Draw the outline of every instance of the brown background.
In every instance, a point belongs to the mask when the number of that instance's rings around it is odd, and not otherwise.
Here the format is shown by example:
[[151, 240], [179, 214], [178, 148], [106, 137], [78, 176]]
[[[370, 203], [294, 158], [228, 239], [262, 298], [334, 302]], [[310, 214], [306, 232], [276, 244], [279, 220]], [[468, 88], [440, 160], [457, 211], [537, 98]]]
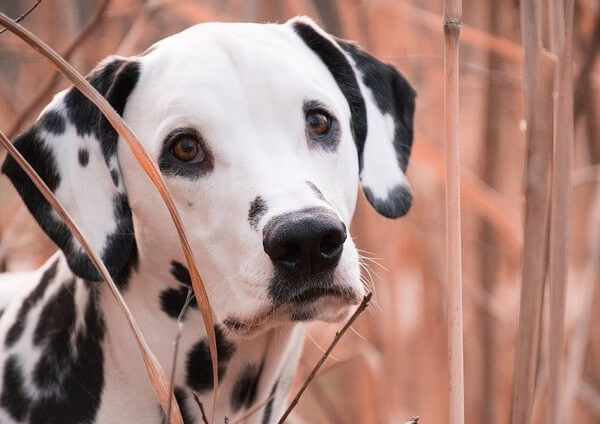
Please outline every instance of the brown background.
[[[374, 304], [340, 343], [296, 409], [289, 423], [399, 423], [416, 414], [423, 423], [445, 423], [448, 413], [446, 341], [445, 230], [443, 114], [443, 38], [441, 0], [293, 0], [167, 1], [111, 0], [97, 25], [69, 60], [84, 74], [105, 56], [115, 53], [130, 55], [140, 52], [158, 39], [201, 21], [283, 21], [300, 13], [311, 16], [336, 35], [355, 40], [381, 58], [394, 63], [417, 89], [416, 138], [408, 173], [414, 192], [414, 206], [408, 216], [396, 222], [377, 216], [361, 195], [353, 227], [354, 236], [365, 258], [365, 277], [375, 286]], [[518, 0], [463, 0], [464, 19], [460, 52], [462, 196], [464, 283], [465, 414], [468, 423], [506, 423], [510, 418], [515, 340], [519, 310], [523, 223], [523, 181], [525, 156]], [[574, 59], [576, 124], [566, 328], [566, 363], [572, 361], [574, 330], [590, 317], [590, 330], [584, 337], [585, 355], [569, 423], [600, 423], [600, 319], [597, 260], [590, 253], [600, 234], [594, 229], [600, 213], [591, 213], [598, 196], [600, 153], [598, 99], [600, 71], [594, 60], [600, 44], [600, 7], [595, 0], [576, 0]], [[23, 114], [52, 75], [52, 67], [10, 33], [0, 35], [0, 130], [12, 134], [32, 121], [50, 97], [46, 96], [27, 113]], [[5, 177], [0, 179], [0, 265], [3, 270], [27, 269], [40, 265], [55, 248], [31, 219]], [[62, 53], [104, 0], [45, 0], [23, 23], [51, 46]], [[301, 383], [333, 336], [337, 328], [318, 324], [310, 326], [297, 382]], [[547, 401], [545, 387], [547, 377], [547, 325], [542, 329], [534, 412], [535, 422], [542, 422]], [[34, 1], [0, 0], [0, 10], [12, 16], [21, 15]], [[593, 283], [585, 285], [584, 273], [589, 267]], [[62, 79], [51, 92], [67, 85]], [[592, 300], [591, 316], [584, 305]]]

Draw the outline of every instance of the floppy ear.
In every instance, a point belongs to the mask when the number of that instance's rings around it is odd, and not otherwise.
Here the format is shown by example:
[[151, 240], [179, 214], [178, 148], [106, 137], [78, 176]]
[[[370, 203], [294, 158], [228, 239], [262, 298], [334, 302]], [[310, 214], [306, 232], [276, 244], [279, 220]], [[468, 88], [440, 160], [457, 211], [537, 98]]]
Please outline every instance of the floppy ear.
[[[74, 87], [58, 93], [30, 129], [16, 138], [14, 145], [37, 172], [67, 210], [117, 282], [125, 280], [130, 267], [135, 265], [137, 257], [131, 214], [116, 152], [118, 135], [96, 107]], [[73, 272], [82, 278], [93, 281], [100, 281], [100, 275], [78, 242], [31, 181], [12, 158], [8, 157], [2, 167], [2, 172], [8, 176], [34, 217], [42, 228], [64, 253]], [[109, 102], [119, 114], [123, 113], [128, 96], [135, 87], [140, 73], [139, 63], [119, 57], [109, 57], [88, 75], [87, 79]]]
[[351, 113], [351, 128], [357, 149], [361, 183], [368, 201], [381, 214], [389, 218], [398, 218], [407, 213], [412, 203], [412, 194], [405, 174], [411, 150], [413, 137], [413, 119], [415, 107], [415, 91], [407, 81], [392, 65], [381, 62], [352, 43], [331, 37], [308, 18], [295, 18], [289, 23], [304, 42], [326, 65], [349, 104]]

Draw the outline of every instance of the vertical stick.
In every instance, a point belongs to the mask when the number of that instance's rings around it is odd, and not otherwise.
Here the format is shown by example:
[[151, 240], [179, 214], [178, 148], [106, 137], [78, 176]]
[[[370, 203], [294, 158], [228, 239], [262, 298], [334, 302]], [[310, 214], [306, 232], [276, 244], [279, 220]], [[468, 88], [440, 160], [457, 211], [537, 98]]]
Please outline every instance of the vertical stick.
[[[573, 0], [555, 0], [553, 10], [553, 47], [558, 55], [559, 64], [555, 88], [557, 95], [554, 110], [554, 129], [550, 231], [550, 287], [549, 380], [549, 406], [546, 418], [547, 423], [558, 424], [562, 417], [562, 406], [564, 339], [564, 324], [568, 255], [568, 242], [570, 214], [571, 167], [574, 124], [573, 101], [572, 50], [573, 14]], [[567, 7], [565, 14], [565, 3]]]
[[449, 393], [449, 424], [464, 424], [464, 387], [462, 277], [461, 232], [460, 187], [459, 162], [459, 39], [462, 16], [462, 5], [461, 0], [445, 0], [444, 7], [444, 36], [445, 40], [444, 51], [444, 102], [446, 149], [446, 217], [447, 245], [448, 325]]
[[531, 422], [531, 413], [534, 396], [536, 368], [538, 353], [542, 303], [544, 287], [546, 263], [549, 196], [548, 176], [553, 130], [553, 83], [555, 64], [555, 58], [542, 49], [538, 4], [537, 0], [524, 0], [520, 2], [521, 14], [522, 41], [524, 48], [524, 85], [525, 111], [527, 126], [527, 161], [525, 181], [526, 202], [520, 310], [517, 345], [515, 360], [515, 374], [512, 411], [512, 424], [523, 424]]

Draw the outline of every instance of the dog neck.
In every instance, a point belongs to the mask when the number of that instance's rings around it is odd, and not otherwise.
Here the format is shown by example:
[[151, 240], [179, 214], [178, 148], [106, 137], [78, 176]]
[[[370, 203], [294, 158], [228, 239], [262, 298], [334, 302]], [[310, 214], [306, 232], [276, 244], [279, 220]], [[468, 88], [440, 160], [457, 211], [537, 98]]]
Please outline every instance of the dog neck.
[[[121, 291], [148, 344], [162, 366], [168, 373], [172, 368], [174, 353], [174, 343], [179, 333], [178, 350], [174, 371], [174, 386], [179, 405], [184, 415], [198, 418], [199, 409], [192, 396], [192, 391], [197, 393], [207, 412], [211, 408], [213, 383], [210, 353], [203, 320], [194, 299], [185, 307], [186, 299], [191, 288], [187, 268], [176, 259], [164, 259], [163, 263], [147, 260], [145, 252], [141, 252], [126, 281], [121, 281]], [[263, 422], [265, 415], [276, 414], [283, 403], [292, 381], [303, 341], [302, 324], [289, 324], [270, 329], [252, 337], [241, 337], [229, 333], [221, 323], [215, 322], [217, 341], [219, 384], [219, 396], [216, 407], [217, 421], [226, 416], [231, 419], [244, 414], [250, 408], [264, 402], [264, 407], [258, 409], [255, 418], [247, 422]], [[143, 360], [122, 312], [105, 284], [100, 283], [100, 308], [106, 324], [105, 375], [107, 393], [118, 392], [128, 387], [149, 406], [153, 403], [158, 408], [149, 383], [140, 388], [141, 383], [147, 381]], [[265, 401], [274, 393], [273, 400]], [[132, 410], [132, 417], [139, 417]]]

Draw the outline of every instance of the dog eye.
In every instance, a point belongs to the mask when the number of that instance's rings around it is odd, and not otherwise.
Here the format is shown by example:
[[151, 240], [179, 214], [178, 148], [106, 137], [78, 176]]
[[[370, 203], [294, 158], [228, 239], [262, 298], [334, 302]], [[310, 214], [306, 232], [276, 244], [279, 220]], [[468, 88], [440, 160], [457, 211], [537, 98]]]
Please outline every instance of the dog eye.
[[199, 163], [203, 161], [205, 157], [205, 154], [201, 146], [200, 141], [196, 134], [184, 133], [175, 137], [171, 146], [171, 153], [180, 161], [188, 163]]
[[328, 114], [320, 110], [309, 111], [306, 115], [306, 123], [308, 128], [310, 132], [316, 135], [322, 136], [328, 133], [331, 127], [331, 119]]

